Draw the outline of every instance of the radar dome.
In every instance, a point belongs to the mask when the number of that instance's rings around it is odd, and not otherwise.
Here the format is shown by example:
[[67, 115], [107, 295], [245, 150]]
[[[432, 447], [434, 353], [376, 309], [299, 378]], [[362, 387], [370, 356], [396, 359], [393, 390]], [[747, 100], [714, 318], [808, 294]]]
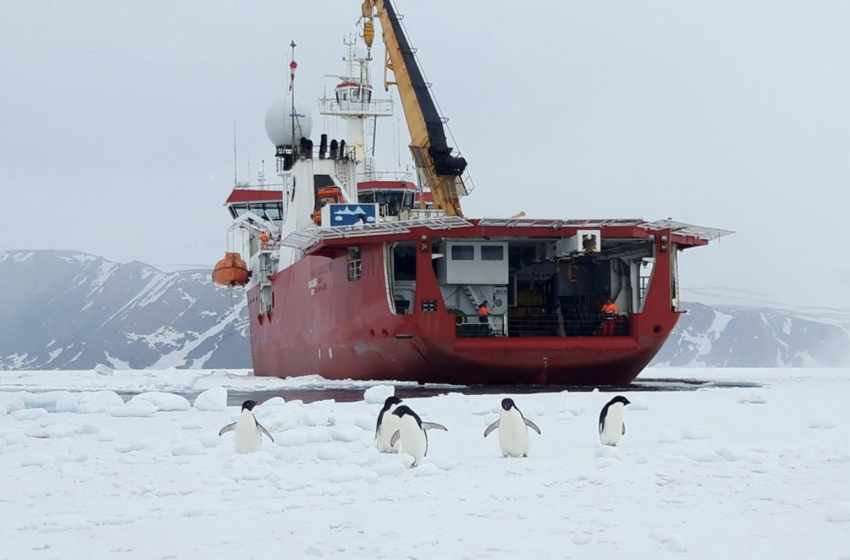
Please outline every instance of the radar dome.
[[[277, 147], [299, 145], [301, 137], [310, 139], [312, 129], [312, 117], [303, 104], [296, 101], [294, 105], [294, 112], [291, 97], [287, 97], [276, 102], [268, 109], [265, 123], [267, 135], [270, 141]], [[295, 134], [293, 139], [293, 129]]]
[[358, 61], [367, 60], [369, 54], [367, 48], [364, 44], [358, 42], [354, 45], [352, 50], [353, 52], [353, 59]]

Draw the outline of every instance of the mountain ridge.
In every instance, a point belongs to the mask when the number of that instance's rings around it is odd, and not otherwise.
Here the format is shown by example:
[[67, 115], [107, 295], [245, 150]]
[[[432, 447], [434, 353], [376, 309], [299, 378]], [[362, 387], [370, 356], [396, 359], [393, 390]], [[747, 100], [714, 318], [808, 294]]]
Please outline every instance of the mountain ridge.
[[[100, 364], [115, 368], [251, 368], [245, 295], [242, 290], [218, 288], [211, 283], [210, 269], [194, 268], [166, 271], [139, 261], [118, 263], [80, 251], [21, 250], [0, 252], [0, 369], [91, 369]], [[818, 308], [781, 309], [761, 306], [711, 304], [690, 301], [672, 334], [651, 364], [656, 366], [733, 367], [842, 367], [850, 365], [850, 310]]]

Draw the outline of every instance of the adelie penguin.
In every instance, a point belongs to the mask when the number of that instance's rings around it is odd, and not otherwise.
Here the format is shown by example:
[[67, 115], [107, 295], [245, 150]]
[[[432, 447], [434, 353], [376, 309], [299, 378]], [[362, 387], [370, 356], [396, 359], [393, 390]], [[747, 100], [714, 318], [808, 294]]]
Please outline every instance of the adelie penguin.
[[529, 427], [541, 434], [539, 427], [533, 422], [525, 418], [512, 399], [506, 398], [501, 401], [500, 419], [488, 426], [484, 433], [484, 438], [495, 430], [499, 428], [499, 446], [503, 457], [527, 457], [530, 446], [530, 440], [528, 432]]
[[628, 399], [622, 396], [616, 396], [604, 406], [600, 413], [599, 426], [600, 441], [602, 445], [616, 446], [620, 440], [621, 436], [625, 434], [626, 430], [625, 424], [623, 418], [623, 411], [625, 406], [631, 404]]
[[428, 422], [423, 422], [417, 414], [406, 405], [400, 405], [391, 414], [398, 417], [398, 429], [393, 435], [389, 444], [394, 447], [400, 440], [401, 452], [411, 455], [414, 460], [410, 467], [413, 468], [419, 465], [422, 459], [426, 456], [428, 448], [428, 439], [426, 430], [433, 429], [448, 431], [446, 427], [439, 424]]
[[227, 425], [220, 430], [219, 436], [231, 431], [235, 431], [235, 452], [241, 454], [254, 452], [260, 450], [262, 445], [262, 437], [264, 433], [274, 444], [274, 440], [270, 433], [258, 422], [252, 411], [257, 403], [252, 400], [248, 400], [243, 403], [241, 415], [236, 422]]
[[386, 400], [378, 416], [375, 435], [378, 450], [382, 453], [398, 453], [399, 447], [398, 440], [395, 445], [390, 444], [393, 436], [399, 428], [399, 417], [392, 414], [403, 401], [395, 396], [390, 396]]

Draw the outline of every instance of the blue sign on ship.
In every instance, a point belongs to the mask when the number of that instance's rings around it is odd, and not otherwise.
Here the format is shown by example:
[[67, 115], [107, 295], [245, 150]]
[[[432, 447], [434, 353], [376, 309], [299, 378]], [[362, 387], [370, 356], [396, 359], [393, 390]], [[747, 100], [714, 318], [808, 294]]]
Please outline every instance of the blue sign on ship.
[[330, 204], [331, 222], [330, 226], [335, 227], [363, 224], [373, 224], [377, 223], [377, 205], [371, 204]]

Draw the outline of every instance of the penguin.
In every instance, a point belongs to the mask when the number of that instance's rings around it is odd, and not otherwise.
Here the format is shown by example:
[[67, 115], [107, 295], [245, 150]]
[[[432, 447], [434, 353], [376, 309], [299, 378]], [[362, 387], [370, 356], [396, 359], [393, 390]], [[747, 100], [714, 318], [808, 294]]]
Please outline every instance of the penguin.
[[260, 450], [262, 443], [262, 435], [265, 434], [274, 444], [274, 440], [270, 433], [257, 421], [252, 411], [257, 403], [252, 400], [248, 400], [243, 403], [241, 415], [236, 422], [227, 425], [220, 430], [219, 436], [231, 431], [235, 431], [235, 452], [241, 454], [254, 452]]
[[401, 452], [411, 455], [414, 460], [409, 468], [416, 468], [427, 454], [428, 446], [428, 439], [426, 431], [430, 429], [436, 429], [448, 431], [446, 427], [439, 424], [428, 422], [422, 422], [418, 415], [406, 405], [400, 405], [391, 414], [398, 417], [398, 429], [391, 438], [390, 445], [395, 446], [400, 440], [401, 446]]
[[602, 445], [616, 446], [622, 436], [627, 431], [623, 419], [623, 411], [625, 406], [631, 404], [627, 398], [618, 395], [609, 401], [601, 410], [599, 421], [599, 427], [600, 441]]
[[541, 435], [539, 427], [533, 422], [525, 418], [512, 399], [506, 398], [501, 401], [500, 419], [488, 426], [484, 433], [485, 438], [495, 430], [499, 428], [499, 445], [503, 457], [527, 457], [529, 450], [530, 442], [528, 432], [528, 426]]
[[386, 399], [377, 419], [375, 438], [378, 450], [382, 453], [398, 453], [399, 446], [397, 441], [395, 446], [390, 444], [390, 440], [398, 429], [399, 425], [399, 418], [392, 414], [402, 400], [394, 396], [391, 396]]

